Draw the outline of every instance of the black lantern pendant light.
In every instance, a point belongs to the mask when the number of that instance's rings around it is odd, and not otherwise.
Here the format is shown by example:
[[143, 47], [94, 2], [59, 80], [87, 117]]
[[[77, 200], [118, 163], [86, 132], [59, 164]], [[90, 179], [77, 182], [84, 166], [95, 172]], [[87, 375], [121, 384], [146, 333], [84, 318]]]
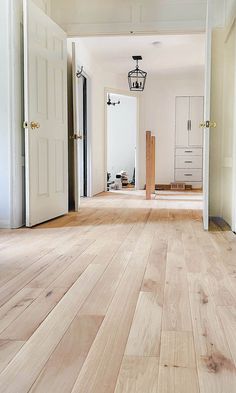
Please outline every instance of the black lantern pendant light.
[[138, 64], [139, 60], [142, 60], [142, 56], [132, 56], [133, 59], [136, 60], [136, 68], [128, 73], [128, 79], [129, 87], [131, 91], [143, 91], [144, 89], [146, 80], [147, 72], [143, 71], [140, 69]]

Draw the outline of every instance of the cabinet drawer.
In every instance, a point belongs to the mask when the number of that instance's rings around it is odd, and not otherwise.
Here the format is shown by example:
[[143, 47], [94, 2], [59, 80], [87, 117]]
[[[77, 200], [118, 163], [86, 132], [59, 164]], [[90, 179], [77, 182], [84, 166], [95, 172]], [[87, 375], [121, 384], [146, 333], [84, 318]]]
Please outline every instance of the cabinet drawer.
[[175, 160], [176, 168], [179, 169], [187, 168], [192, 169], [201, 169], [202, 167], [202, 156], [195, 156], [189, 155], [191, 156], [184, 155], [186, 156], [176, 156]]
[[202, 181], [202, 169], [176, 169], [175, 172], [175, 181], [187, 182], [191, 182]]
[[202, 156], [202, 148], [176, 148], [176, 156], [192, 156], [190, 155], [197, 156]]

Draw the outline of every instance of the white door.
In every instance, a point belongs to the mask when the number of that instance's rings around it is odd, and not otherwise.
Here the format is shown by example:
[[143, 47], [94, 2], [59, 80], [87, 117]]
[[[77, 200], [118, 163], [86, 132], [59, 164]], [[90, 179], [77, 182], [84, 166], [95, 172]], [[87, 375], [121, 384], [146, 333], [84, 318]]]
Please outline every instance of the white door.
[[76, 43], [72, 42], [72, 71], [73, 93], [73, 133], [74, 143], [74, 183], [75, 211], [78, 211], [80, 204], [80, 197], [83, 196], [84, 173], [83, 162], [84, 161], [83, 156], [84, 151], [83, 146], [83, 76], [79, 77], [75, 74], [82, 69], [78, 63], [78, 51]]
[[67, 127], [67, 57], [66, 34], [30, 0], [24, 0], [24, 54], [25, 114], [26, 178], [26, 225], [30, 227], [68, 212], [68, 165], [67, 140], [68, 136]]
[[208, 0], [207, 5], [206, 31], [206, 54], [205, 77], [205, 91], [204, 114], [204, 118], [203, 141], [203, 225], [205, 230], [208, 230], [209, 226], [209, 149], [210, 133], [210, 129], [209, 125], [211, 104], [210, 102], [211, 88], [211, 61], [212, 27], [212, 0]]

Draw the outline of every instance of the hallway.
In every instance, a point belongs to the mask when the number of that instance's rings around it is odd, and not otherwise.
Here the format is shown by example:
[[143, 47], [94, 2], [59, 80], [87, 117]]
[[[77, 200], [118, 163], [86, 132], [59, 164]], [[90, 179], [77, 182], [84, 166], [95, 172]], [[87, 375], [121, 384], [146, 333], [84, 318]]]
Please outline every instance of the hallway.
[[191, 201], [187, 207], [182, 204], [182, 210], [163, 208], [158, 200], [146, 201], [142, 195], [122, 195], [114, 193], [106, 193], [94, 198], [83, 200], [80, 213], [73, 213], [31, 229], [0, 230], [0, 391], [6, 393], [187, 393], [234, 393], [236, 389], [236, 237], [219, 222], [211, 222], [211, 231], [205, 233], [202, 228], [201, 212], [198, 208], [199, 201]]

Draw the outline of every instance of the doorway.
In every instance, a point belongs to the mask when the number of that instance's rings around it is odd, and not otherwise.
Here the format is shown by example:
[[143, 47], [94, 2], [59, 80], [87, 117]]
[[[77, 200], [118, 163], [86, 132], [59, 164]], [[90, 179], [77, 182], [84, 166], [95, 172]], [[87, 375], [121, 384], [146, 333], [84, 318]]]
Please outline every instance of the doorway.
[[68, 52], [69, 56], [68, 65], [68, 97], [69, 137], [69, 210], [73, 211], [78, 211], [80, 207], [80, 198], [85, 198], [91, 196], [91, 161], [90, 118], [90, 112], [91, 108], [90, 101], [90, 94], [91, 89], [90, 84], [90, 77], [85, 71], [80, 61], [80, 52], [76, 43], [69, 39], [68, 40]]
[[87, 146], [87, 116], [87, 78], [82, 74], [79, 79], [78, 85], [79, 95], [79, 103], [78, 101], [79, 109], [79, 134], [81, 137], [81, 143], [79, 143], [79, 164], [78, 162], [80, 173], [80, 197], [88, 197], [88, 179], [87, 172], [88, 166], [87, 161], [88, 157]]
[[106, 152], [106, 162], [105, 185], [105, 189], [108, 191], [114, 191], [135, 190], [137, 187], [137, 176], [138, 172], [137, 163], [138, 119], [138, 100], [136, 96], [127, 92], [123, 93], [108, 89], [105, 94], [106, 134], [105, 148]]

